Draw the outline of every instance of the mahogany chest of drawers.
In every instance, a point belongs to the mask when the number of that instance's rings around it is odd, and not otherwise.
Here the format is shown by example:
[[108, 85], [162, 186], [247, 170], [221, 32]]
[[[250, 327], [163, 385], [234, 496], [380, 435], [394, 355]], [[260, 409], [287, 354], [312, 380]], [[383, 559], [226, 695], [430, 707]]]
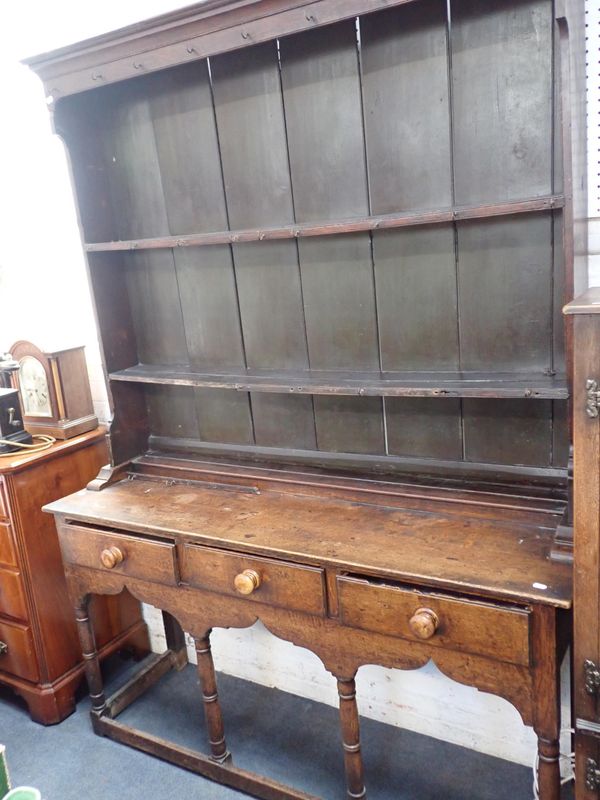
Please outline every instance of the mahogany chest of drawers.
[[[83, 674], [81, 652], [71, 606], [68, 600], [55, 525], [41, 510], [43, 504], [84, 486], [98, 471], [107, 458], [104, 430], [98, 430], [52, 446], [50, 450], [31, 455], [21, 455], [0, 459], [0, 682], [12, 688], [26, 700], [32, 718], [45, 724], [57, 723], [74, 710], [74, 696]], [[140, 612], [139, 603], [126, 594], [119, 598], [98, 598], [93, 607], [101, 653], [105, 655], [118, 649], [132, 647], [141, 654], [148, 649], [147, 633]]]

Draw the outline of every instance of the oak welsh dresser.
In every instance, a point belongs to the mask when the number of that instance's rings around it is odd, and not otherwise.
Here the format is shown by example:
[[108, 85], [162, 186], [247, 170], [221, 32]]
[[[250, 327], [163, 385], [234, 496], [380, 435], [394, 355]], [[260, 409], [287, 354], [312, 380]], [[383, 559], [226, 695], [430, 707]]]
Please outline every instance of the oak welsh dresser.
[[[58, 723], [74, 710], [76, 692], [83, 678], [84, 666], [66, 585], [57, 535], [52, 520], [40, 510], [43, 505], [84, 486], [98, 471], [106, 459], [105, 430], [99, 429], [54, 445], [46, 451], [24, 455], [14, 454], [0, 459], [0, 681], [25, 699], [33, 719], [44, 724]], [[125, 593], [121, 598], [108, 597], [94, 599], [92, 611], [101, 656], [128, 649], [141, 656], [148, 653], [149, 645], [147, 633], [138, 602]]]
[[[585, 286], [584, 0], [311, 0], [212, 0], [28, 61], [43, 80], [55, 127], [68, 150], [113, 411], [109, 465], [83, 490], [52, 504], [85, 658], [95, 731], [262, 798], [308, 798], [307, 792], [237, 768], [228, 750], [210, 650], [211, 628], [247, 627], [260, 619], [273, 634], [314, 651], [337, 680], [348, 798], [366, 797], [354, 678], [363, 663], [412, 670], [432, 660], [447, 677], [509, 699], [538, 736], [540, 798], [559, 799], [559, 669], [571, 637], [572, 537], [570, 458], [571, 322], [563, 323], [562, 306]], [[91, 596], [125, 590], [163, 610], [169, 648], [109, 699], [105, 696], [88, 605]], [[195, 639], [209, 741], [206, 755], [134, 729], [116, 717], [166, 670], [186, 664], [183, 629]]]

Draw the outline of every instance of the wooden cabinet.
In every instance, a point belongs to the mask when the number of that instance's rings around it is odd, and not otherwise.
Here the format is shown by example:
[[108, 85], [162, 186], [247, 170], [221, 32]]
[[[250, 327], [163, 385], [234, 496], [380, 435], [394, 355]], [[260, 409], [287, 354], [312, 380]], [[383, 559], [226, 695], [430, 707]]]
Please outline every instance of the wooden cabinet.
[[574, 591], [574, 606], [573, 703], [575, 722], [576, 768], [579, 779], [576, 785], [576, 800], [596, 800], [600, 787], [600, 501], [600, 395], [598, 391], [600, 384], [600, 289], [590, 289], [567, 306], [566, 313], [573, 323], [574, 349], [573, 435], [574, 441], [574, 526], [575, 532]]
[[[7, 457], [0, 461], [0, 682], [11, 687], [26, 700], [33, 719], [46, 724], [57, 723], [74, 710], [74, 696], [83, 676], [83, 663], [71, 605], [69, 601], [56, 531], [51, 519], [40, 511], [43, 505], [67, 492], [81, 489], [97, 472], [107, 457], [104, 431], [97, 430], [37, 454]], [[139, 603], [127, 595], [117, 598], [99, 598], [94, 601], [92, 611], [98, 633], [98, 644], [103, 655], [130, 647], [140, 654], [148, 649], [147, 634], [140, 613]]]
[[[259, 619], [276, 635], [313, 650], [338, 681], [348, 797], [365, 797], [354, 680], [357, 669], [368, 662], [412, 670], [432, 659], [449, 677], [509, 699], [538, 736], [540, 798], [559, 800], [560, 663], [569, 641], [573, 584], [569, 473], [572, 336], [560, 310], [585, 280], [584, 8], [582, 0], [501, 0], [492, 4], [464, 0], [211, 0], [205, 3], [27, 61], [42, 78], [53, 121], [68, 150], [114, 416], [109, 438], [111, 463], [85, 491], [52, 503], [84, 650], [96, 730], [263, 798], [305, 798], [304, 793], [237, 769], [229, 759], [210, 654], [209, 629], [249, 626]], [[105, 699], [87, 607], [89, 594], [113, 594], [126, 588], [164, 611], [169, 648], [118, 696]], [[192, 753], [119, 724], [116, 714], [168, 668], [184, 662], [182, 625], [195, 639], [209, 731], [210, 755]]]

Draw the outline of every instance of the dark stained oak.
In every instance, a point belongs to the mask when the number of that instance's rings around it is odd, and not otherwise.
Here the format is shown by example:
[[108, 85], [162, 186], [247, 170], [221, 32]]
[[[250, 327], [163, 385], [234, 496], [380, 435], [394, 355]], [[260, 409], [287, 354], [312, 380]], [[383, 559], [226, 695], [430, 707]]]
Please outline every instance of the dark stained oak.
[[372, 582], [351, 577], [337, 576], [337, 587], [341, 622], [354, 627], [385, 632], [393, 629], [396, 635], [412, 639], [417, 631], [422, 631], [420, 625], [428, 623], [431, 627], [421, 632], [421, 637], [429, 640], [432, 645], [468, 650], [518, 664], [528, 665], [530, 659], [529, 614], [518, 608], [499, 608], [479, 602], [470, 604], [431, 593], [420, 593], [391, 584]]
[[424, 372], [415, 371], [357, 372], [314, 370], [246, 370], [222, 372], [195, 372], [186, 367], [172, 367], [161, 365], [141, 364], [110, 374], [110, 380], [118, 382], [234, 389], [238, 392], [250, 390], [254, 392], [325, 395], [407, 397], [506, 397], [544, 399], [567, 399], [568, 393], [566, 381], [560, 376], [549, 376], [541, 373], [526, 375], [507, 372], [492, 373]]
[[218, 763], [222, 763], [231, 757], [226, 747], [223, 719], [218, 697], [216, 678], [210, 645], [210, 639], [208, 633], [206, 636], [195, 640], [195, 647], [197, 658], [199, 678], [201, 685], [211, 752], [211, 759]]
[[356, 699], [356, 688], [354, 679], [338, 679], [337, 683], [339, 700], [339, 707], [347, 786], [347, 797], [351, 800], [355, 798], [366, 798], [366, 789], [364, 783], [364, 772], [361, 755], [359, 721]]
[[191, 233], [172, 236], [125, 240], [121, 239], [108, 242], [86, 242], [84, 248], [88, 253], [152, 249], [163, 249], [195, 247], [263, 241], [334, 235], [408, 227], [441, 224], [459, 220], [478, 219], [500, 216], [509, 216], [562, 208], [564, 203], [560, 194], [543, 198], [527, 199], [500, 204], [406, 213], [400, 213], [316, 223], [300, 223], [279, 227]]
[[[313, 495], [309, 501], [299, 492], [230, 487], [226, 489], [137, 478], [121, 482], [102, 492], [75, 494], [46, 508], [66, 520], [100, 523], [108, 528], [164, 537], [177, 537], [187, 542], [222, 547], [238, 552], [328, 566], [470, 593], [544, 603], [563, 608], [570, 608], [571, 572], [569, 565], [551, 563], [547, 558], [552, 542], [553, 528], [529, 524], [526, 517], [505, 522], [491, 510], [482, 518], [470, 518], [467, 503], [454, 514], [419, 511]], [[80, 530], [81, 547], [92, 547], [93, 536], [108, 536], [99, 532]], [[71, 524], [64, 527], [67, 541], [71, 538]], [[151, 540], [138, 545], [150, 549], [156, 546]], [[214, 589], [217, 574], [206, 588]], [[193, 574], [187, 566], [188, 581]]]
[[[597, 289], [590, 289], [586, 294], [567, 305], [564, 312], [574, 317], [574, 366], [573, 434], [574, 448], [574, 530], [575, 540], [574, 563], [576, 578], [574, 582], [574, 652], [573, 701], [576, 724], [575, 746], [577, 774], [586, 774], [588, 757], [598, 761], [600, 750], [597, 739], [589, 731], [599, 720], [598, 697], [587, 690], [584, 666], [586, 660], [598, 665], [600, 658], [600, 626], [598, 617], [600, 601], [600, 418], [588, 414], [587, 380], [598, 380], [600, 359], [600, 327], [596, 309], [599, 293]], [[595, 800], [597, 794], [582, 781], [577, 787], [577, 800]]]
[[[593, 292], [569, 310], [584, 315], [563, 325], [561, 313], [585, 273], [584, 19], [581, 0], [504, 0], [491, 4], [460, 0], [212, 0], [27, 61], [42, 78], [55, 128], [67, 145], [114, 415], [109, 436], [110, 462], [84, 490], [47, 505], [57, 520], [71, 605], [75, 606], [97, 732], [265, 800], [309, 800], [304, 792], [236, 768], [228, 754], [209, 641], [213, 627], [244, 628], [259, 620], [272, 634], [314, 652], [337, 681], [340, 704], [340, 771], [344, 764], [348, 798], [366, 798], [369, 777], [363, 767], [354, 679], [364, 663], [413, 670], [432, 660], [449, 678], [509, 700], [537, 735], [539, 800], [559, 800], [560, 667], [571, 638], [571, 610], [576, 586], [575, 703], [589, 733], [597, 710], [582, 686], [581, 655], [598, 659], [598, 424], [585, 411], [588, 372], [595, 379], [599, 334], [591, 317], [600, 300]], [[185, 630], [195, 642], [209, 745], [206, 756], [122, 724], [115, 718], [168, 671], [187, 664]], [[100, 667], [103, 630], [94, 621], [94, 595], [118, 595], [124, 591], [162, 610], [168, 651], [151, 657], [111, 698], [104, 695]], [[10, 514], [0, 492], [0, 614], [17, 648], [10, 669], [22, 668], [21, 653], [35, 647]], [[578, 770], [600, 750], [578, 733]], [[576, 800], [593, 800], [579, 774]], [[37, 676], [44, 664], [26, 661]]]

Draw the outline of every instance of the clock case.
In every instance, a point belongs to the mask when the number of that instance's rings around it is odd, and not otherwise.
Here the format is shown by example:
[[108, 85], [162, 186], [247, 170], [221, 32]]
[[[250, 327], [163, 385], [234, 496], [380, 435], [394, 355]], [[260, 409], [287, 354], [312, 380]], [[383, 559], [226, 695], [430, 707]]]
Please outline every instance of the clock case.
[[[26, 430], [33, 434], [46, 434], [58, 439], [67, 439], [95, 429], [99, 425], [94, 411], [83, 346], [48, 352], [44, 352], [30, 342], [18, 341], [12, 347], [10, 351], [14, 359], [20, 362], [27, 356], [37, 359], [45, 370], [50, 400], [51, 416], [38, 416], [22, 413]], [[19, 370], [12, 375], [13, 386], [23, 396]]]

